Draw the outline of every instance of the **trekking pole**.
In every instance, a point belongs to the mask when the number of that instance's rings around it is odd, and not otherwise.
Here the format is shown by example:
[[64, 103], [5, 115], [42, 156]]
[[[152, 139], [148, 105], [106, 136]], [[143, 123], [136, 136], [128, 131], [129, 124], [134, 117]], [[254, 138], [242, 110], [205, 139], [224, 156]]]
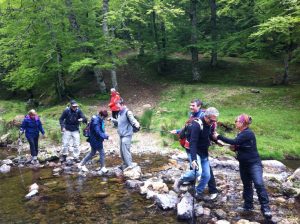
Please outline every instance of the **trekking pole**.
[[18, 164], [18, 168], [20, 175], [22, 185], [24, 189], [26, 189], [25, 184], [25, 183], [22, 172], [21, 173], [21, 169], [19, 165], [20, 165], [21, 158], [21, 154], [23, 149], [23, 145], [21, 135], [22, 137], [23, 132], [21, 133], [19, 133], [18, 142], [18, 151], [19, 157]]
[[194, 169], [195, 180], [194, 189], [194, 195], [192, 203], [192, 224], [196, 224], [196, 220], [195, 207], [195, 198], [196, 192], [197, 176], [197, 170], [199, 169], [195, 168]]

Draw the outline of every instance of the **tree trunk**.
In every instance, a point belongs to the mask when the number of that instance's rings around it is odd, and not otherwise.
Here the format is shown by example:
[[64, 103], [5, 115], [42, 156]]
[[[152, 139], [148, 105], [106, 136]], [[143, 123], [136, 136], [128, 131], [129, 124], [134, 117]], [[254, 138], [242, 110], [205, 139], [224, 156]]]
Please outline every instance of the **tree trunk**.
[[198, 66], [198, 50], [196, 46], [195, 46], [197, 43], [197, 0], [191, 0], [190, 5], [191, 15], [190, 13], [191, 19], [191, 44], [192, 46], [190, 48], [192, 59], [192, 76], [193, 74], [192, 80], [195, 81], [200, 81], [201, 79], [201, 77]]
[[65, 97], [65, 85], [63, 77], [63, 73], [61, 69], [62, 58], [60, 46], [56, 46], [56, 60], [58, 69], [57, 72], [57, 78], [56, 87], [57, 91], [58, 99], [61, 100]]
[[289, 82], [289, 64], [291, 60], [291, 52], [288, 52], [286, 56], [285, 58], [284, 56], [284, 73], [283, 78], [281, 83], [284, 85], [287, 85]]
[[217, 9], [216, 0], [209, 0], [210, 7], [211, 11], [211, 22], [210, 20], [211, 26], [211, 39], [212, 43], [211, 58], [210, 64], [213, 68], [214, 67], [217, 65], [217, 29], [216, 25], [217, 15], [216, 13]]
[[156, 15], [155, 11], [152, 11], [152, 20], [153, 32], [156, 45], [157, 51], [158, 62], [157, 66], [157, 70], [160, 75], [162, 72], [161, 63], [160, 65], [161, 57], [161, 49], [159, 41], [158, 32], [156, 21]]
[[[103, 0], [103, 23], [102, 27], [104, 35], [106, 38], [107, 43], [110, 44], [110, 37], [108, 27], [107, 19], [107, 15], [109, 11], [109, 0]], [[113, 69], [111, 69], [110, 74], [111, 72], [112, 87], [116, 89], [118, 89], [117, 76], [117, 74], [115, 68], [114, 56], [113, 56], [111, 51], [109, 51], [108, 54], [111, 57], [113, 65]]]
[[93, 70], [97, 83], [97, 84], [99, 87], [101, 93], [106, 93], [106, 83], [105, 85], [103, 74], [101, 68], [97, 66], [94, 66]]
[[166, 31], [164, 22], [161, 22], [162, 40], [161, 38], [162, 44], [162, 58], [160, 63], [161, 71], [164, 72], [166, 71], [167, 64], [166, 59], [167, 59], [166, 56]]
[[141, 30], [142, 30], [142, 27], [139, 23], [138, 26], [138, 31], [137, 36], [138, 40], [140, 43], [141, 44], [139, 48], [139, 56], [144, 56], [145, 52], [144, 50], [145, 46], [144, 41]]

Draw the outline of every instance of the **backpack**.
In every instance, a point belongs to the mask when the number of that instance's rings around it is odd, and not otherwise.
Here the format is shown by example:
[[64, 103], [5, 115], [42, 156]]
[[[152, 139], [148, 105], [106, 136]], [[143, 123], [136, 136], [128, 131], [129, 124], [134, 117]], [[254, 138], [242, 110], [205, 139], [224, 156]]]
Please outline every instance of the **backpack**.
[[139, 131], [140, 130], [140, 126], [138, 129], [134, 124], [132, 124], [128, 117], [128, 109], [126, 112], [126, 116], [128, 121], [131, 125], [133, 129], [134, 134], [135, 133]]
[[200, 130], [203, 130], [203, 124], [201, 119], [197, 117], [191, 117], [190, 119], [186, 121], [185, 126], [183, 127], [178, 135], [180, 144], [182, 147], [188, 150], [189, 150], [189, 143], [188, 138], [190, 137], [191, 133], [192, 122], [194, 121], [198, 123], [200, 127]]
[[89, 121], [86, 126], [83, 130], [83, 136], [87, 137], [88, 139], [91, 135], [91, 125], [93, 121], [95, 116], [92, 116], [91, 121], [90, 119], [90, 123]]
[[83, 136], [87, 137], [88, 138], [89, 138], [91, 134], [91, 129], [90, 131], [91, 126], [91, 122], [92, 121], [88, 122], [86, 126], [83, 130]]

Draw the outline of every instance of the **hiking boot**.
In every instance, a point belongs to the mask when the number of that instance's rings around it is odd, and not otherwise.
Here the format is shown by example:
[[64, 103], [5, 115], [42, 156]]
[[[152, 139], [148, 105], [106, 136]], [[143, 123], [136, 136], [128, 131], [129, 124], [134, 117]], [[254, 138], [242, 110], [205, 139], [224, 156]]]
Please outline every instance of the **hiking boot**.
[[250, 212], [254, 210], [254, 207], [239, 207], [235, 210], [238, 212]]
[[266, 219], [271, 220], [272, 218], [272, 214], [270, 208], [264, 208], [263, 210], [262, 208], [262, 213], [265, 218]]
[[200, 201], [204, 200], [204, 195], [205, 194], [196, 192], [194, 196], [196, 200]]
[[181, 179], [180, 177], [179, 179], [175, 180], [173, 187], [173, 190], [177, 193], [181, 192], [180, 191], [180, 186], [184, 183]]
[[210, 194], [207, 198], [204, 198], [209, 201], [213, 201], [217, 199], [218, 195], [218, 193], [214, 193]]

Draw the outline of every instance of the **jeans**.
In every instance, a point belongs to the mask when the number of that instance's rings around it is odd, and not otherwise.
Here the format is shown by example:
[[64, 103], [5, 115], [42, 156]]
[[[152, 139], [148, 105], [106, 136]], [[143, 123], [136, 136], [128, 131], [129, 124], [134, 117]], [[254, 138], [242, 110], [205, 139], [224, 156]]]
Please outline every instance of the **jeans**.
[[28, 140], [30, 147], [31, 155], [32, 157], [37, 156], [38, 152], [38, 142], [39, 136], [35, 136], [37, 137], [30, 137], [26, 139]]
[[[211, 166], [210, 167], [210, 178], [208, 184], [208, 189], [210, 194], [218, 193], [217, 186], [216, 188], [216, 183], [213, 172]], [[185, 178], [186, 176], [186, 179], [190, 179], [194, 180], [195, 179], [194, 174], [195, 172], [191, 170], [192, 171], [187, 171], [184, 175]], [[186, 151], [189, 160], [190, 168], [191, 166], [191, 154], [187, 151]], [[197, 156], [197, 163], [200, 164], [200, 159], [198, 159], [198, 154]], [[201, 171], [200, 174], [197, 175], [197, 177], [201, 175]]]
[[62, 139], [63, 146], [62, 153], [64, 155], [68, 155], [68, 150], [70, 146], [69, 142], [73, 142], [73, 154], [75, 158], [78, 158], [80, 154], [79, 146], [80, 144], [80, 136], [79, 131], [71, 131], [65, 130], [67, 131], [64, 131]]
[[200, 170], [196, 171], [196, 178], [195, 177], [195, 172], [194, 170], [190, 170], [185, 173], [181, 178], [181, 180], [185, 182], [188, 181], [193, 181], [199, 176], [201, 175], [200, 183], [198, 185], [196, 189], [198, 191], [196, 192], [200, 194], [203, 192], [211, 177], [210, 172], [211, 171], [209, 163], [208, 157], [200, 157], [197, 153], [197, 162]]
[[100, 166], [103, 167], [105, 166], [105, 155], [104, 151], [103, 146], [99, 148], [93, 148], [92, 146], [91, 152], [85, 156], [86, 157], [82, 160], [81, 165], [85, 165], [87, 161], [88, 161], [95, 155], [98, 150], [99, 154], [99, 158]]
[[254, 183], [254, 186], [256, 190], [261, 207], [262, 211], [269, 209], [269, 200], [267, 192], [265, 188], [262, 173], [263, 175], [263, 170], [261, 162], [260, 161], [254, 163], [245, 165], [240, 163], [239, 170], [240, 168], [240, 174], [243, 185], [243, 189], [244, 207], [247, 208], [253, 208], [253, 190], [252, 183]]

